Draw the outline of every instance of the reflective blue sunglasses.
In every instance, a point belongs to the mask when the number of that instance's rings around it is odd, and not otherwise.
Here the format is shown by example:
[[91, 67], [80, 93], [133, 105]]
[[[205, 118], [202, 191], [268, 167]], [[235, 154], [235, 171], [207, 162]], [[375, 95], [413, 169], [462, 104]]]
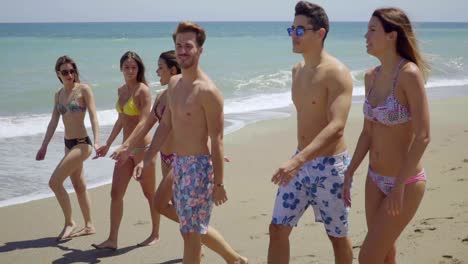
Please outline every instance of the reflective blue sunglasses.
[[306, 30], [316, 30], [312, 28], [304, 28], [303, 26], [299, 26], [295, 27], [293, 26], [288, 28], [287, 27], [287, 31], [289, 36], [293, 36], [294, 33], [294, 31], [297, 37], [302, 37], [305, 33]]

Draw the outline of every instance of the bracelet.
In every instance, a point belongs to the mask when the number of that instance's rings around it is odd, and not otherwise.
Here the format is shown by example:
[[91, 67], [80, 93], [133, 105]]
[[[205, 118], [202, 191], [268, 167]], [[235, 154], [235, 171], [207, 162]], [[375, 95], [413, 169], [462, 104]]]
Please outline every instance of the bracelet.
[[224, 187], [224, 184], [222, 183], [218, 183], [214, 185], [217, 187]]

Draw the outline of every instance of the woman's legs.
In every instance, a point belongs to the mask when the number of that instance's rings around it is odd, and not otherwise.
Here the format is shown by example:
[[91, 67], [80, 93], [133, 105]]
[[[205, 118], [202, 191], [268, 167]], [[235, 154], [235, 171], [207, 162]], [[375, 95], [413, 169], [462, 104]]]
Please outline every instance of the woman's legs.
[[93, 244], [94, 247], [99, 248], [105, 248], [116, 249], [118, 245], [118, 232], [121, 221], [123, 214], [123, 199], [133, 172], [134, 164], [132, 159], [128, 159], [125, 163], [119, 166], [116, 164], [114, 168], [112, 184], [111, 195], [110, 218], [110, 231], [108, 239], [101, 243], [97, 245]]
[[159, 213], [176, 222], [178, 222], [178, 219], [174, 205], [168, 202], [173, 200], [173, 194], [172, 187], [174, 179], [173, 173], [170, 167], [168, 167], [163, 161], [161, 165], [163, 177], [157, 189], [153, 205], [154, 207]]
[[79, 231], [72, 234], [72, 237], [76, 237], [78, 236], [94, 234], [95, 233], [95, 229], [92, 223], [90, 209], [90, 204], [91, 204], [88, 192], [87, 191], [86, 182], [83, 171], [83, 165], [82, 165], [74, 171], [71, 175], [71, 180], [81, 209], [82, 213], [84, 219], [85, 227]]
[[147, 246], [151, 245], [155, 243], [159, 240], [159, 233], [160, 215], [153, 205], [155, 195], [156, 187], [156, 182], [155, 167], [145, 171], [146, 173], [143, 178], [140, 182], [141, 187], [145, 197], [147, 199], [150, 211], [152, 222], [152, 231], [149, 237], [142, 242], [137, 244], [139, 246]]
[[395, 243], [401, 233], [413, 217], [417, 210], [423, 197], [425, 189], [425, 182], [423, 181], [405, 185], [405, 191], [403, 201], [403, 209], [398, 216], [392, 216], [388, 214], [384, 205], [385, 196], [380, 191], [370, 178], [366, 179], [366, 214], [368, 225], [368, 232], [360, 251], [359, 258], [359, 263], [395, 263], [395, 258], [396, 254]]
[[91, 153], [91, 147], [86, 144], [78, 144], [70, 150], [66, 149], [64, 158], [60, 162], [57, 166], [52, 175], [49, 181], [49, 185], [56, 197], [62, 209], [64, 215], [65, 221], [65, 225], [61, 233], [59, 234], [58, 239], [68, 238], [73, 231], [75, 229], [76, 225], [72, 218], [71, 206], [70, 199], [68, 194], [63, 186], [63, 183], [66, 178], [83, 165], [83, 161], [87, 159]]

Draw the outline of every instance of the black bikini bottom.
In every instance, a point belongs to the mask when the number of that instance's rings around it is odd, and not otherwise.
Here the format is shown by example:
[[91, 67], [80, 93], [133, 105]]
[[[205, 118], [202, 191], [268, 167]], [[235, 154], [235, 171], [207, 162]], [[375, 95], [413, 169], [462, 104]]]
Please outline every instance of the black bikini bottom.
[[64, 139], [65, 145], [68, 150], [69, 150], [75, 146], [79, 144], [87, 144], [92, 145], [92, 143], [89, 137], [90, 136], [88, 136], [83, 138], [69, 139]]

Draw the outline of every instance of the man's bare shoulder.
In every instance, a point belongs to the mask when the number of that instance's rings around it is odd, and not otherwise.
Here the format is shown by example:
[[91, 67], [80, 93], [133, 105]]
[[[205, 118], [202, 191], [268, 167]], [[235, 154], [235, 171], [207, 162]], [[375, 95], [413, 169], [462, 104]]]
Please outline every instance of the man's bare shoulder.
[[[297, 78], [297, 75], [304, 66], [304, 62], [299, 62], [294, 65], [293, 65], [291, 73], [292, 75], [292, 82], [294, 83], [296, 78]], [[293, 85], [294, 88], [294, 84]]]
[[339, 91], [351, 91], [353, 84], [351, 74], [347, 66], [343, 63], [337, 59], [332, 56], [329, 56], [323, 66], [324, 75], [325, 77], [324, 79], [327, 84], [327, 88]]
[[349, 74], [349, 70], [347, 66], [335, 57], [329, 55], [326, 59], [320, 66], [322, 70], [326, 72], [328, 76], [333, 76], [344, 74]]
[[222, 104], [223, 98], [221, 92], [213, 81], [209, 78], [202, 78], [198, 80], [197, 80], [195, 84], [199, 92], [199, 95], [203, 104], [208, 106], [209, 105], [213, 105]]
[[197, 84], [197, 85], [202, 96], [206, 97], [210, 97], [214, 96], [216, 97], [221, 95], [221, 93], [220, 91], [214, 82], [210, 80], [204, 80]]
[[170, 77], [168, 84], [168, 89], [170, 89], [176, 86], [177, 82], [181, 79], [182, 75], [180, 74], [176, 74], [178, 75], [174, 75]]
[[304, 62], [300, 62], [296, 63], [294, 66], [293, 64], [292, 71], [294, 73], [298, 71], [304, 67]]

